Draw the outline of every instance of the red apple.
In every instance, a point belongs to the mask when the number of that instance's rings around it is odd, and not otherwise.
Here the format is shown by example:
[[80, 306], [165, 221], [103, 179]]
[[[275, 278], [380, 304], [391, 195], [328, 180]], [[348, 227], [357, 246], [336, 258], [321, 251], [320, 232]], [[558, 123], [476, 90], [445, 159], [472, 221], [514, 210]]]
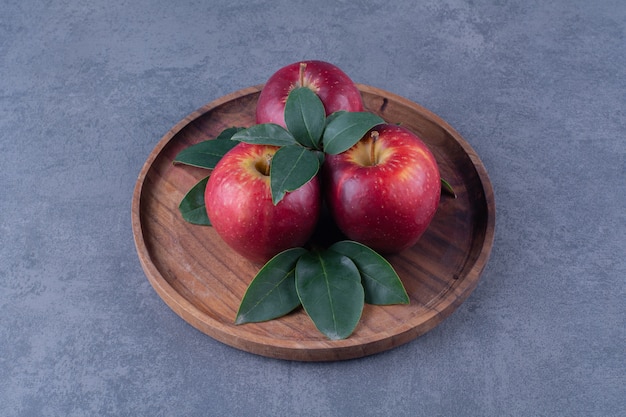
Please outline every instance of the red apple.
[[261, 92], [258, 100], [256, 112], [256, 124], [274, 123], [285, 127], [284, 114], [285, 104], [290, 91], [297, 87], [307, 87], [317, 94], [323, 103], [327, 116], [339, 110], [352, 111], [363, 111], [363, 104], [360, 92], [354, 83], [344, 72], [334, 65], [323, 61], [310, 60], [290, 64], [280, 69], [272, 75], [266, 83]]
[[340, 230], [350, 239], [360, 242], [381, 253], [395, 253], [414, 245], [428, 227], [438, 207], [441, 189], [439, 169], [435, 159], [425, 143], [417, 136], [406, 128], [395, 125], [383, 124], [373, 128], [353, 147], [338, 155], [328, 155], [324, 166], [325, 194], [330, 212]]
[[298, 189], [289, 193], [277, 204], [273, 205], [270, 188], [269, 165], [272, 157], [278, 148], [273, 146], [255, 145], [241, 142], [223, 156], [210, 175], [205, 192], [205, 202], [208, 216], [216, 232], [230, 247], [253, 262], [263, 263], [283, 250], [304, 245], [313, 233], [319, 216], [321, 205], [320, 182], [317, 176]]

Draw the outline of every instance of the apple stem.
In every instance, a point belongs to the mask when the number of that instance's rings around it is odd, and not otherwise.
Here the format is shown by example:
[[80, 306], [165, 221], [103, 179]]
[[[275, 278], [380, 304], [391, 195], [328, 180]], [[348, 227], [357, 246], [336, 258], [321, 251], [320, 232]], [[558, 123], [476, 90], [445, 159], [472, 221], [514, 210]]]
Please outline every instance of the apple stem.
[[299, 79], [300, 87], [304, 87], [304, 75], [307, 65], [305, 62], [301, 62], [299, 68]]
[[379, 134], [379, 133], [375, 130], [371, 132], [370, 136], [371, 140], [370, 145], [370, 162], [372, 166], [373, 166], [377, 165], [376, 154], [376, 141], [378, 140]]
[[268, 176], [270, 175], [270, 171], [272, 158], [272, 154], [268, 154], [270, 153], [266, 154], [266, 160], [264, 176]]

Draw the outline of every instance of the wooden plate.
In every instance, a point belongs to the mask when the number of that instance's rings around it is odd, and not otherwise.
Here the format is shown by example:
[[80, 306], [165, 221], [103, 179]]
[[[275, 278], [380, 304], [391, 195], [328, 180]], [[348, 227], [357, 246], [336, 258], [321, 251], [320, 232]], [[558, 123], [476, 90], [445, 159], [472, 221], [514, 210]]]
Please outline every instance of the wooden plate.
[[186, 166], [173, 166], [172, 161], [179, 151], [195, 143], [213, 138], [228, 126], [251, 126], [255, 119], [255, 107], [262, 85], [246, 88], [209, 103], [175, 125], [159, 142], [146, 161], [138, 177], [132, 201], [132, 226], [139, 259], [150, 283], [166, 304], [191, 325], [217, 340], [239, 349], [268, 357], [305, 361], [326, 361], [356, 358], [384, 351], [408, 342], [430, 330], [451, 314], [473, 291], [488, 260], [494, 238], [495, 206], [492, 187], [485, 169], [477, 155], [465, 140], [443, 120], [423, 107], [396, 95], [365, 85], [359, 85], [367, 110], [379, 115], [391, 123], [399, 123], [417, 133], [429, 146], [437, 159], [442, 176], [455, 188], [457, 199], [443, 195], [436, 217], [415, 247], [388, 258], [403, 281], [410, 298], [410, 305], [378, 306], [366, 305], [356, 331], [346, 340], [331, 341], [320, 333], [302, 309], [276, 320], [256, 324], [234, 325], [234, 319], [243, 294], [260, 266], [250, 263], [227, 247], [211, 227], [194, 226], [183, 221], [177, 208], [185, 193], [208, 172]]

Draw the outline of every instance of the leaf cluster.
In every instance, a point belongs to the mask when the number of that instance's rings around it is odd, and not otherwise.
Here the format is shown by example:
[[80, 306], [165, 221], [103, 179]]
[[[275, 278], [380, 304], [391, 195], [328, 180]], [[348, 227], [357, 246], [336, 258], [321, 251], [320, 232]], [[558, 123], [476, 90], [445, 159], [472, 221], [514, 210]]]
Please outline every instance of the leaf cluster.
[[397, 304], [409, 304], [409, 299], [401, 281], [391, 265], [380, 255], [368, 247], [359, 243], [347, 240], [338, 242], [323, 251], [308, 251], [303, 248], [292, 248], [280, 253], [270, 260], [257, 274], [250, 284], [241, 302], [236, 319], [237, 324], [266, 321], [283, 316], [302, 306], [319, 331], [332, 340], [347, 338], [357, 326], [365, 303], [380, 305]]
[[[262, 145], [279, 146], [270, 163], [270, 185], [273, 204], [278, 204], [288, 192], [295, 191], [313, 178], [318, 172], [326, 154], [338, 154], [350, 148], [362, 138], [365, 133], [378, 124], [384, 123], [383, 119], [373, 113], [338, 111], [326, 117], [324, 106], [317, 94], [305, 87], [299, 87], [292, 90], [288, 96], [284, 112], [286, 128], [272, 123], [257, 124], [248, 128], [232, 127], [224, 130], [217, 138], [204, 141], [186, 148], [175, 157], [174, 164], [184, 164], [207, 169], [213, 169], [222, 157], [239, 142]], [[187, 195], [183, 201], [188, 200], [181, 209], [185, 219], [196, 224], [210, 224], [209, 220], [199, 218], [198, 214], [201, 210], [201, 202], [197, 195], [198, 189], [192, 189], [193, 193]]]

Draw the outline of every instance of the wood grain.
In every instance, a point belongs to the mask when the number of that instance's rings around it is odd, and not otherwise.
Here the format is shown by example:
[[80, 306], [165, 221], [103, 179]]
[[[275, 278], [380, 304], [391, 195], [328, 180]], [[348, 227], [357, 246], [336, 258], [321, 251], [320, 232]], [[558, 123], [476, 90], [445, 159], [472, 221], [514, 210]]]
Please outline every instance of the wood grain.
[[[132, 206], [132, 226], [139, 259], [149, 281], [159, 295], [172, 310], [194, 327], [217, 340], [239, 349], [268, 357], [304, 361], [327, 361], [357, 358], [387, 350], [410, 341], [432, 329], [452, 313], [473, 291], [488, 260], [493, 243], [495, 222], [495, 205], [492, 187], [485, 169], [478, 156], [466, 141], [442, 119], [426, 109], [397, 95], [359, 83], [366, 109], [383, 117], [387, 122], [399, 123], [415, 132], [427, 143], [437, 159], [443, 177], [451, 183], [457, 194], [456, 199], [443, 195], [439, 209], [428, 230], [414, 247], [388, 258], [400, 276], [410, 297], [410, 305], [378, 306], [366, 305], [361, 320], [353, 334], [345, 340], [331, 341], [321, 334], [301, 309], [287, 316], [264, 323], [235, 325], [234, 320], [241, 299], [248, 285], [260, 267], [247, 261], [226, 246], [212, 228], [188, 224], [179, 216], [178, 205], [185, 194], [207, 171], [172, 164], [173, 159], [178, 152], [192, 144], [215, 137], [224, 129], [231, 126], [249, 126], [253, 124], [256, 102], [262, 86], [249, 87], [209, 103], [179, 122], [159, 141], [142, 168], [134, 190]], [[332, 240], [335, 235], [331, 222], [321, 222], [315, 239]]]

